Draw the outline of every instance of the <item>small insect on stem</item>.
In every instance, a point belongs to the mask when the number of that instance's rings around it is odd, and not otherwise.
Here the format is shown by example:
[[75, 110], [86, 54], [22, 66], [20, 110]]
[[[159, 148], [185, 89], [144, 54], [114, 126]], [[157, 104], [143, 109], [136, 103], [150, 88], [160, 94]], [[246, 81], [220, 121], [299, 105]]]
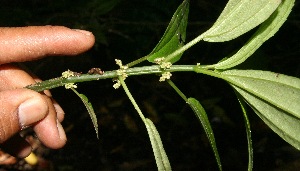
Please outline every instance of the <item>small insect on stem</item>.
[[88, 74], [92, 75], [90, 74], [96, 74], [103, 75], [104, 74], [104, 70], [103, 72], [100, 68], [91, 68], [88, 72]]

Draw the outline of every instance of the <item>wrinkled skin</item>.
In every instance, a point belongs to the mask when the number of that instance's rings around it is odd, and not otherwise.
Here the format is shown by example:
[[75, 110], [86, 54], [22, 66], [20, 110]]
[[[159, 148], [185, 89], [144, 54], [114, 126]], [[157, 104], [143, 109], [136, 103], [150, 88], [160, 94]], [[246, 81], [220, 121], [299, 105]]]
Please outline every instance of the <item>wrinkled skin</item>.
[[1, 149], [17, 157], [25, 157], [31, 153], [31, 146], [17, 133], [27, 127], [32, 127], [40, 141], [47, 147], [56, 149], [64, 146], [67, 140], [64, 130], [60, 123], [64, 117], [64, 112], [57, 102], [52, 98], [49, 91], [45, 91], [40, 93], [28, 89], [22, 88], [27, 85], [32, 84], [40, 80], [36, 77], [28, 73], [11, 63], [29, 61], [42, 58], [47, 56], [68, 55], [76, 55], [84, 52], [90, 49], [93, 45], [95, 41], [93, 34], [87, 31], [79, 30], [73, 30], [65, 27], [57, 26], [31, 26], [29, 27], [5, 28], [0, 28], [0, 145]]

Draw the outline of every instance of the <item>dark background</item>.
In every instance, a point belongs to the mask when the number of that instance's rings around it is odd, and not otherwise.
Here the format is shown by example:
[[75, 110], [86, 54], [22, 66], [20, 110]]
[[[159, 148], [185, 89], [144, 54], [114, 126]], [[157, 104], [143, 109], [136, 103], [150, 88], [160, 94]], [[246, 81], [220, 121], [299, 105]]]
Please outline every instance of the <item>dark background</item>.
[[[16, 0], [6, 1], [0, 0], [0, 27], [9, 27], [39, 25], [63, 25], [71, 28], [91, 30], [97, 39], [94, 47], [89, 51], [76, 57], [51, 57], [26, 64], [34, 73], [44, 80], [60, 76], [62, 72], [68, 69], [84, 73], [93, 67], [99, 67], [104, 71], [117, 69], [114, 59], [121, 59], [125, 64], [149, 53], [160, 39], [172, 16], [181, 1], [151, 0], [63, 0], [59, 1], [49, 0]], [[64, 125], [68, 138], [67, 146], [59, 150], [50, 150], [40, 145], [35, 152], [43, 163], [34, 169], [41, 170], [146, 170], [157, 170], [149, 139], [145, 127], [122, 89], [114, 90], [112, 80], [102, 80], [94, 82], [79, 83], [78, 91], [86, 95], [92, 103], [98, 117], [100, 141], [97, 139], [92, 123], [84, 106], [74, 93], [63, 88], [59, 88], [51, 90], [55, 99], [59, 102], [66, 112]], [[217, 170], [217, 165], [212, 151], [203, 129], [191, 110], [179, 96], [165, 83], [158, 82], [159, 77], [153, 75], [129, 77], [126, 82], [131, 92], [147, 117], [151, 118], [160, 133], [165, 148], [172, 166], [173, 170]], [[246, 170], [248, 159], [247, 143], [243, 117], [237, 100], [231, 88], [223, 81], [203, 75], [192, 73], [174, 73], [171, 80], [189, 97], [195, 97], [202, 103], [211, 121], [224, 170]], [[269, 40], [250, 58], [238, 68], [268, 70], [297, 77], [300, 77], [300, 24], [299, 1], [295, 6], [287, 21], [275, 36]], [[254, 170], [297, 170], [300, 166], [300, 153], [269, 129], [249, 107], [248, 112], [251, 124], [254, 153]], [[185, 52], [178, 64], [213, 64], [242, 46], [254, 31], [250, 32], [230, 42], [218, 43], [201, 42]], [[187, 30], [187, 41], [191, 40], [209, 28], [218, 17], [225, 5], [226, 1], [212, 0], [192, 0], [190, 6], [189, 24]], [[16, 168], [9, 166], [0, 166], [7, 169]]]

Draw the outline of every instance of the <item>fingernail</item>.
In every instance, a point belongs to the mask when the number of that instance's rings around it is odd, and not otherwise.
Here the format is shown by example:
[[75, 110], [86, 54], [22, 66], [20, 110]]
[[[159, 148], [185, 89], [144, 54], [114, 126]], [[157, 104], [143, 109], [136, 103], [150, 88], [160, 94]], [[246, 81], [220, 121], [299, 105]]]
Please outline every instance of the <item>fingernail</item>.
[[65, 132], [62, 126], [58, 120], [57, 121], [57, 127], [60, 139], [66, 141], [67, 140]]
[[21, 127], [21, 129], [34, 123], [42, 119], [46, 116], [48, 109], [47, 105], [43, 101], [42, 99], [38, 98], [33, 98], [29, 99], [24, 102], [19, 106], [18, 111], [19, 122]]
[[76, 29], [72, 29], [75, 31], [77, 31], [82, 33], [88, 36], [92, 35], [92, 32], [91, 32], [84, 30]]

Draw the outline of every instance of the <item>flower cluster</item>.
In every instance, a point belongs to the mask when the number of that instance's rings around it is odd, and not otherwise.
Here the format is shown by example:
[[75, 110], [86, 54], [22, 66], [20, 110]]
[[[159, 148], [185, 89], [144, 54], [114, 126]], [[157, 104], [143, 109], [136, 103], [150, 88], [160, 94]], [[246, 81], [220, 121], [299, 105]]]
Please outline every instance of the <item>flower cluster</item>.
[[[70, 70], [66, 70], [68, 71], [64, 71], [62, 74], [63, 79], [64, 78], [68, 78], [72, 76], [75, 76], [74, 72]], [[77, 88], [77, 85], [73, 83], [66, 83], [65, 86], [66, 89], [75, 88]]]
[[165, 70], [165, 69], [169, 69], [172, 65], [172, 63], [171, 62], [167, 62], [163, 61], [166, 59], [163, 57], [161, 58], [157, 58], [153, 61], [157, 64], [160, 65], [161, 68]]
[[162, 73], [162, 75], [159, 80], [161, 82], [171, 78], [172, 75], [171, 72], [166, 72]]
[[[166, 59], [163, 57], [161, 58], [157, 58], [153, 61], [157, 64], [161, 66], [159, 67], [164, 70], [169, 69], [172, 65], [172, 63], [171, 62], [167, 62], [163, 61]], [[170, 79], [171, 75], [172, 76], [171, 72], [163, 72], [159, 80], [161, 82], [167, 80], [165, 79]]]
[[[115, 59], [116, 64], [119, 65], [120, 69], [119, 69], [116, 71], [118, 76], [120, 76], [125, 80], [128, 76], [126, 73], [126, 69], [128, 69], [128, 66], [127, 65], [123, 65], [121, 60], [117, 59]], [[112, 80], [115, 82], [117, 82], [112, 86], [116, 89], [118, 89], [121, 85], [120, 80], [116, 79]]]

